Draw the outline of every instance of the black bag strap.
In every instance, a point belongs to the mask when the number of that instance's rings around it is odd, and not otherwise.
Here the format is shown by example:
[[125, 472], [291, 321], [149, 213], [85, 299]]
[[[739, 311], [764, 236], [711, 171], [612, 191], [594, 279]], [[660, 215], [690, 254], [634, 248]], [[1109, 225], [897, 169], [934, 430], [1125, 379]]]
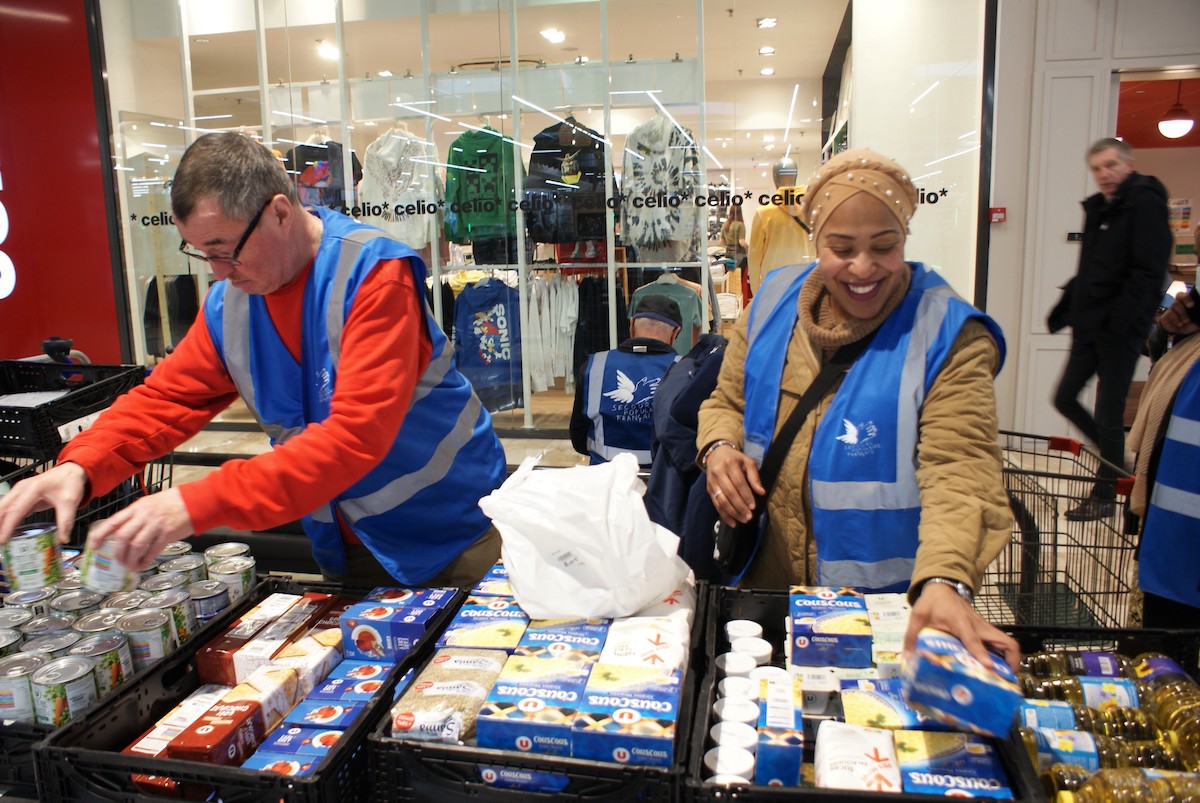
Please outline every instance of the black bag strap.
[[791, 444], [811, 411], [841, 376], [845, 373], [873, 339], [875, 331], [861, 339], [839, 348], [828, 362], [823, 366], [804, 393], [778, 433], [771, 441], [759, 470], [760, 480], [766, 492], [764, 498], [770, 494]]

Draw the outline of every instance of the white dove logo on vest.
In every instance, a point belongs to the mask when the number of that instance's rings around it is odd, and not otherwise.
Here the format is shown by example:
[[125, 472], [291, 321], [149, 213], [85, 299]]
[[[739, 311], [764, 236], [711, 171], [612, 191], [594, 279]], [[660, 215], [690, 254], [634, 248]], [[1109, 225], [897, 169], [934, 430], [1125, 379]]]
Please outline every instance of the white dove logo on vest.
[[842, 418], [844, 430], [841, 435], [836, 436], [836, 440], [845, 444], [845, 451], [852, 456], [859, 456], [871, 453], [879, 445], [867, 443], [876, 437], [878, 430], [873, 421], [861, 422], [857, 425], [848, 419]]
[[614, 411], [618, 418], [625, 420], [648, 420], [649, 410], [660, 378], [656, 377], [652, 379], [645, 377], [635, 381], [618, 368], [616, 372], [617, 386], [614, 390], [605, 391], [602, 395], [615, 403], [616, 407]]

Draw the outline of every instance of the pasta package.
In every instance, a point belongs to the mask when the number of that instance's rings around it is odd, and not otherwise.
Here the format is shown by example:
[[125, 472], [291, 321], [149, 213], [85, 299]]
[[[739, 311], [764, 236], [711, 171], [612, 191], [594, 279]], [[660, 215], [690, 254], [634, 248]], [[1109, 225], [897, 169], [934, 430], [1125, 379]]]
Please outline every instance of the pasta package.
[[474, 736], [477, 716], [480, 708], [509, 657], [504, 650], [488, 650], [444, 648], [438, 651], [391, 709], [392, 737], [452, 743]]
[[845, 588], [792, 586], [789, 595], [789, 613], [787, 621], [790, 662], [797, 665], [813, 666], [868, 667], [872, 666], [872, 632], [865, 601], [860, 593]]

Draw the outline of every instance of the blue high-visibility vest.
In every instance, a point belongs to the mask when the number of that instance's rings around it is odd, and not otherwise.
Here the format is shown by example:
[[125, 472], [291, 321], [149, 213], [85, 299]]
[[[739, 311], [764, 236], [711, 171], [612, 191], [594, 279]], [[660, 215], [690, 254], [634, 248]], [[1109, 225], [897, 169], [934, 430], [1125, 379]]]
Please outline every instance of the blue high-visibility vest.
[[633, 453], [641, 466], [651, 465], [651, 446], [653, 434], [653, 401], [659, 382], [679, 356], [674, 352], [637, 352], [615, 349], [591, 355], [583, 372], [583, 412], [589, 420], [588, 435], [588, 450], [592, 465], [609, 461], [619, 452]]

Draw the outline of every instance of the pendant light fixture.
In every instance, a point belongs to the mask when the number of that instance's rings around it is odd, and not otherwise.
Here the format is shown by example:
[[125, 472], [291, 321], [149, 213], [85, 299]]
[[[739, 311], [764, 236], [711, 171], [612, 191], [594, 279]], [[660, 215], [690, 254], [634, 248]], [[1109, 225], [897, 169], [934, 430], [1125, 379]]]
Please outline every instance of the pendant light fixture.
[[1178, 139], [1188, 134], [1194, 126], [1194, 117], [1180, 103], [1182, 81], [1177, 81], [1177, 96], [1175, 104], [1171, 106], [1157, 124], [1160, 132], [1165, 138]]

